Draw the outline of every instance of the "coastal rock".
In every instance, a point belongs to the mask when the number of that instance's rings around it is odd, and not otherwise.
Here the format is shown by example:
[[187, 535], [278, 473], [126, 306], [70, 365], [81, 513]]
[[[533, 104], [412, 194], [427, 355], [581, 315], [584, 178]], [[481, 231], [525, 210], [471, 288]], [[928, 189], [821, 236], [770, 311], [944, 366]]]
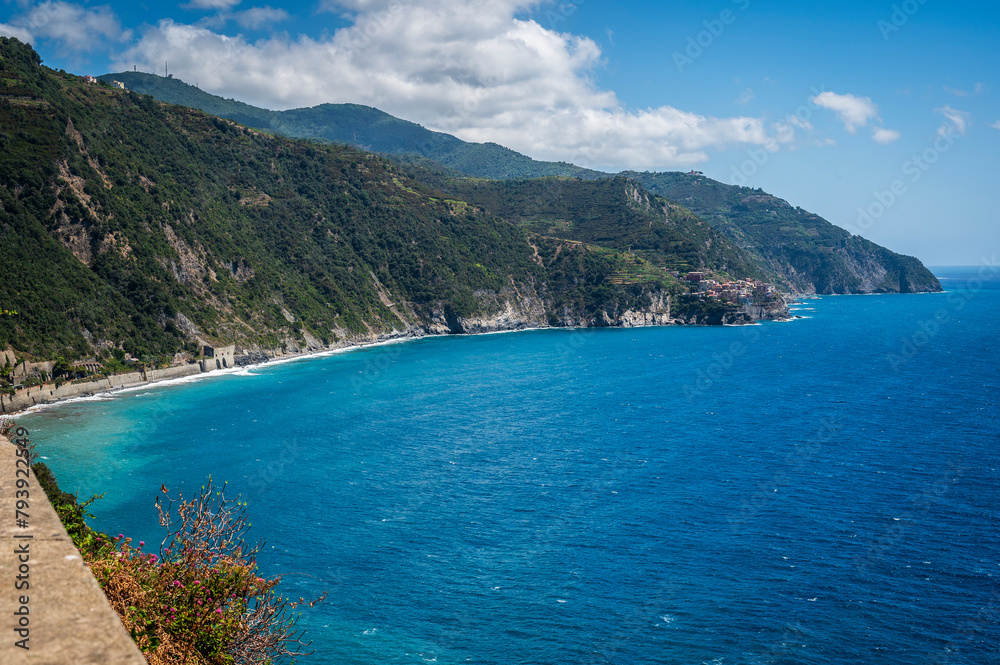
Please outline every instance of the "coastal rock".
[[786, 301], [783, 297], [777, 296], [776, 298], [766, 303], [748, 303], [741, 305], [739, 311], [744, 313], [751, 318], [755, 320], [770, 320], [781, 321], [791, 319], [791, 314]]

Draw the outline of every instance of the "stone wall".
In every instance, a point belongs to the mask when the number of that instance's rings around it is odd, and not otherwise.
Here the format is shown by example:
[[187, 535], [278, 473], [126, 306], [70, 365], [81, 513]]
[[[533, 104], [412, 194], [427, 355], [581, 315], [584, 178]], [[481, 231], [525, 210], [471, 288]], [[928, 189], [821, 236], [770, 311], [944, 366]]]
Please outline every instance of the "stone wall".
[[[5, 516], [0, 522], [0, 629], [0, 664], [15, 665], [34, 663], [49, 665], [145, 665], [146, 661], [125, 630], [97, 582], [72, 542], [33, 474], [18, 466], [15, 446], [7, 438], [0, 437], [0, 514]], [[15, 517], [17, 491], [26, 492], [28, 507], [25, 527], [18, 526]], [[26, 475], [27, 487], [17, 487], [17, 481]], [[26, 649], [16, 646], [24, 637]]]
[[199, 374], [201, 370], [197, 363], [163, 369], [114, 375], [102, 380], [80, 383], [64, 383], [58, 389], [54, 383], [47, 383], [42, 385], [20, 389], [12, 396], [4, 395], [0, 396], [0, 413], [11, 413], [25, 409], [35, 405], [76, 397], [85, 396], [138, 385], [152, 381], [157, 381]]

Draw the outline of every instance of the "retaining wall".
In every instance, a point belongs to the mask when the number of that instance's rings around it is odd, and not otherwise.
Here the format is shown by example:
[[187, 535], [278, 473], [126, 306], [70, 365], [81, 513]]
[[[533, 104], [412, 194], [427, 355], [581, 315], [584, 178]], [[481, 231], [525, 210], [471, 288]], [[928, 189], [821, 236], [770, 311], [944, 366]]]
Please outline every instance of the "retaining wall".
[[[42, 665], [146, 665], [146, 661], [125, 630], [90, 570], [85, 564], [33, 474], [18, 466], [15, 445], [0, 436], [0, 663], [7, 665], [35, 664]], [[29, 504], [24, 510], [26, 527], [17, 526], [16, 511], [17, 491], [28, 492], [20, 496]], [[16, 482], [28, 474], [27, 487], [18, 488]], [[16, 646], [25, 636], [27, 649]]]
[[101, 380], [83, 383], [65, 383], [57, 388], [55, 383], [47, 383], [42, 385], [20, 389], [12, 396], [0, 395], [0, 413], [13, 413], [35, 405], [75, 397], [85, 396], [117, 389], [139, 385], [144, 383], [188, 376], [201, 373], [198, 363], [161, 369], [113, 375]]

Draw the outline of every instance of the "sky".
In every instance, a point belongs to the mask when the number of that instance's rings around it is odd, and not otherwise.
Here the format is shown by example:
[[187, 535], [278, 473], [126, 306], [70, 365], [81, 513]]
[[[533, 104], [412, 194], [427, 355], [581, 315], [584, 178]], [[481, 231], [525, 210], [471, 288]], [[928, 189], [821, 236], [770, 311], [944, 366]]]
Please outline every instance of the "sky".
[[933, 265], [973, 265], [1000, 258], [1000, 226], [997, 159], [1000, 144], [1000, 3], [928, 0], [814, 2], [779, 0], [525, 2], [521, 0], [312, 0], [259, 4], [254, 0], [191, 0], [181, 3], [4, 0], [0, 7], [0, 33], [31, 42], [47, 66], [82, 75], [137, 70], [174, 76], [213, 93], [275, 110], [342, 102], [364, 104], [470, 141], [493, 141], [538, 159], [569, 162], [602, 170], [697, 170], [726, 183], [759, 187], [880, 244]]

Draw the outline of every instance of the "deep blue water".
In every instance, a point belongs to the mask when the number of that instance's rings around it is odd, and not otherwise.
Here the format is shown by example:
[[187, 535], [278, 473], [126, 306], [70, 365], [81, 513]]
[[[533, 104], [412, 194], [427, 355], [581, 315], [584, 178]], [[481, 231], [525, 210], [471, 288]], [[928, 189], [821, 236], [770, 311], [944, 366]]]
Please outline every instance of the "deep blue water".
[[22, 419], [66, 490], [107, 494], [94, 508], [99, 528], [159, 542], [153, 500], [161, 484], [191, 492], [212, 475], [249, 500], [255, 536], [268, 540], [261, 560], [266, 573], [282, 573], [292, 596], [331, 596], [302, 617], [318, 652], [306, 661], [319, 664], [448, 663], [994, 663], [1000, 643], [1000, 418], [1000, 274], [984, 267], [982, 282], [972, 269], [939, 269], [945, 294], [829, 297], [800, 302], [797, 321], [741, 328], [664, 328], [587, 331], [545, 331], [430, 339], [301, 361], [43, 410]]

